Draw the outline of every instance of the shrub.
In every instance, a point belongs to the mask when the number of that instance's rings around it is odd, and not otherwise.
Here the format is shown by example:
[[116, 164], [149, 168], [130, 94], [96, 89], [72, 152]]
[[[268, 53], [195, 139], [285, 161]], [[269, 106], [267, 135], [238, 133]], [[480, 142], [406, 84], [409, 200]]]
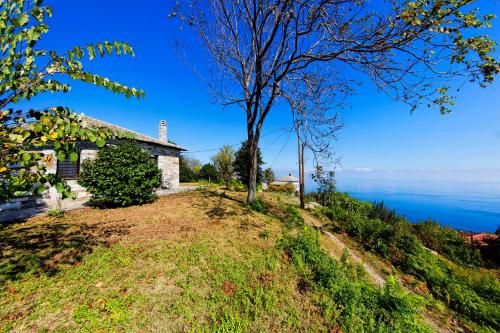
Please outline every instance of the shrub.
[[262, 213], [266, 213], [268, 209], [268, 206], [261, 197], [255, 197], [254, 201], [251, 204], [252, 211], [253, 210]]
[[284, 221], [287, 227], [296, 227], [303, 226], [304, 224], [304, 220], [301, 213], [299, 209], [290, 205], [286, 205], [283, 209], [284, 216], [282, 217], [282, 221]]
[[390, 260], [391, 263], [399, 267], [406, 273], [413, 275], [425, 283], [434, 296], [444, 301], [453, 309], [471, 321], [482, 326], [486, 330], [500, 330], [500, 311], [498, 305], [500, 298], [500, 284], [496, 278], [484, 272], [476, 275], [473, 270], [451, 264], [427, 250], [424, 245], [435, 250], [462, 265], [480, 264], [481, 260], [473, 250], [460, 236], [458, 232], [438, 225], [430, 221], [420, 225], [413, 225], [382, 204], [373, 205], [350, 198], [347, 194], [335, 193], [329, 207], [324, 210], [325, 214], [335, 222], [335, 227], [346, 232], [360, 241], [364, 247]]
[[398, 217], [395, 210], [394, 209], [390, 209], [386, 206], [385, 205], [383, 201], [381, 202], [377, 202], [373, 203], [372, 207], [368, 215], [369, 219], [378, 219], [387, 223], [391, 223], [395, 222], [398, 218]]
[[297, 192], [297, 191], [296, 187], [292, 184], [288, 183], [283, 185], [271, 184], [268, 185], [268, 190], [272, 192], [275, 192], [289, 194], [293, 194]]
[[82, 169], [78, 182], [88, 190], [92, 194], [91, 202], [97, 205], [109, 207], [126, 206], [151, 202], [156, 199], [155, 190], [161, 186], [162, 182], [161, 172], [157, 166], [151, 159], [149, 154], [133, 143], [128, 142], [115, 146], [107, 146], [99, 151], [95, 160], [85, 160], [82, 165]]
[[60, 209], [51, 209], [53, 210], [49, 210], [46, 212], [47, 216], [51, 217], [55, 217], [59, 218], [64, 217], [64, 210]]
[[197, 180], [197, 178], [195, 172], [188, 167], [188, 166], [180, 164], [179, 167], [179, 181], [184, 183], [189, 182], [193, 182]]
[[242, 192], [245, 191], [246, 191], [247, 187], [238, 179], [232, 179], [226, 183], [229, 190]]
[[425, 246], [460, 264], [467, 266], [477, 267], [482, 265], [481, 253], [470, 244], [461, 236], [459, 232], [449, 228], [443, 227], [431, 220], [429, 220], [412, 226], [414, 227], [415, 233]]
[[327, 316], [333, 326], [344, 332], [392, 332], [396, 331], [409, 332], [426, 332], [431, 330], [419, 322], [418, 308], [423, 304], [422, 299], [404, 292], [394, 279], [389, 279], [383, 289], [379, 289], [363, 280], [363, 272], [349, 264], [349, 260], [337, 261], [321, 248], [319, 241], [319, 233], [307, 227], [296, 236], [287, 235], [281, 240], [280, 245], [289, 256], [303, 277], [305, 284], [317, 289], [328, 295], [328, 300], [322, 301], [323, 312], [331, 315]]
[[199, 180], [204, 180], [216, 183], [218, 182], [218, 174], [216, 169], [214, 165], [210, 163], [207, 163], [202, 166], [199, 172], [198, 177]]

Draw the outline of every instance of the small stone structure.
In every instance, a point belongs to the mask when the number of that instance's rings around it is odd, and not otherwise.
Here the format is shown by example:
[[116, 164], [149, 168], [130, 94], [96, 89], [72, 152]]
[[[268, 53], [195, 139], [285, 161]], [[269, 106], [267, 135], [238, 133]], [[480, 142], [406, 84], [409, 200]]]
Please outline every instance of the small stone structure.
[[[66, 180], [72, 191], [76, 196], [76, 200], [69, 199], [61, 200], [60, 195], [54, 188], [48, 188], [43, 194], [21, 197], [4, 202], [0, 202], [0, 221], [22, 218], [29, 212], [33, 215], [55, 208], [70, 209], [82, 206], [89, 198], [89, 193], [76, 182], [80, 169], [81, 163], [87, 159], [95, 159], [99, 148], [91, 142], [78, 142], [77, 146], [80, 152], [78, 161], [74, 163], [68, 160], [58, 161], [54, 149], [45, 149], [41, 151], [44, 156], [42, 162], [46, 168], [47, 173], [57, 174]], [[160, 121], [159, 130], [159, 139], [155, 139], [109, 123], [86, 116], [82, 116], [85, 126], [106, 128], [116, 133], [120, 133], [132, 138], [143, 149], [150, 153], [151, 157], [157, 164], [162, 173], [162, 188], [158, 190], [159, 195], [174, 193], [179, 191], [179, 161], [180, 153], [186, 149], [167, 141], [167, 124], [165, 120]], [[120, 140], [109, 140], [106, 144], [119, 144]]]

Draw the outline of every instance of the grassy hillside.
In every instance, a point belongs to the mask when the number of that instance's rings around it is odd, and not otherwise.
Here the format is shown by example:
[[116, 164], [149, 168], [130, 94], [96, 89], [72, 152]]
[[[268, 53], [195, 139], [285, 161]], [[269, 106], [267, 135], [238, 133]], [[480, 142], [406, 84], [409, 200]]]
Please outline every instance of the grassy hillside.
[[103, 331], [242, 332], [407, 332], [432, 331], [421, 316], [426, 299], [403, 290], [392, 276], [381, 289], [370, 282], [361, 266], [352, 262], [347, 252], [337, 261], [320, 245], [322, 240], [318, 232], [305, 226], [300, 212], [288, 204], [290, 198], [268, 193], [255, 207], [244, 206], [242, 193], [214, 189], [163, 197], [153, 204], [111, 210], [83, 209], [66, 213], [59, 217], [35, 217], [25, 223], [3, 226], [0, 230], [0, 331]]
[[386, 266], [386, 270], [401, 277], [407, 287], [422, 295], [429, 301], [428, 307], [441, 314], [444, 320], [467, 331], [482, 332], [497, 332], [500, 328], [500, 282], [497, 268], [492, 267], [493, 261], [483, 260], [480, 252], [467, 242], [457, 231], [442, 227], [431, 221], [416, 225], [412, 224], [403, 217], [381, 204], [374, 204], [357, 200], [344, 193], [335, 193], [331, 195], [329, 206], [316, 210], [317, 215], [324, 217], [323, 229], [338, 234], [360, 251], [373, 254], [376, 260]]

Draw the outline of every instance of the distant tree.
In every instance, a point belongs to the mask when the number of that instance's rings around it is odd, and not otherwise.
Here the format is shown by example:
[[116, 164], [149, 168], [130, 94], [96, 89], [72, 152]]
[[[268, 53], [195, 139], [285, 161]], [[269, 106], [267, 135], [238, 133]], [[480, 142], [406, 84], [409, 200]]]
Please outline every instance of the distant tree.
[[212, 156], [212, 160], [215, 168], [216, 168], [219, 180], [223, 182], [228, 183], [233, 178], [234, 170], [233, 166], [234, 160], [234, 150], [229, 146], [224, 146], [219, 149], [216, 155]]
[[104, 206], [114, 207], [119, 206], [128, 206], [136, 204], [142, 204], [154, 201], [156, 198], [155, 190], [161, 186], [162, 182], [161, 172], [156, 163], [152, 161], [149, 153], [142, 149], [132, 142], [128, 142], [115, 146], [108, 145], [99, 151], [95, 160], [86, 159], [82, 164], [82, 169], [78, 179], [78, 183], [85, 187], [91, 194], [91, 201], [96, 204]]
[[330, 204], [331, 196], [336, 190], [336, 182], [335, 173], [333, 170], [325, 171], [323, 167], [319, 165], [317, 165], [314, 172], [311, 176], [318, 186], [318, 196], [317, 201], [324, 206], [328, 206]]
[[273, 168], [266, 168], [264, 171], [264, 179], [267, 184], [272, 184], [275, 180], [275, 175], [273, 170], [271, 169]]
[[[453, 93], [469, 80], [484, 86], [492, 82], [500, 70], [500, 66], [495, 57], [495, 43], [483, 30], [491, 25], [494, 14], [482, 14], [475, 8], [476, 0], [390, 0], [382, 1], [354, 0], [192, 0], [187, 2], [176, 1], [171, 15], [194, 29], [216, 68], [211, 68], [212, 77], [207, 79], [214, 96], [222, 106], [236, 105], [244, 111], [245, 129], [251, 152], [249, 160], [250, 174], [247, 202], [251, 203], [255, 199], [258, 170], [258, 148], [264, 123], [278, 102], [290, 103], [292, 110], [296, 103], [294, 93], [307, 86], [315, 87], [315, 82], [324, 82], [322, 96], [337, 96], [341, 99], [363, 81], [370, 80], [375, 86], [395, 100], [405, 102], [412, 111], [420, 106], [435, 106], [443, 113], [449, 112], [453, 103]], [[330, 117], [321, 115], [318, 124], [327, 122]], [[361, 78], [357, 83], [354, 78]]]
[[200, 161], [194, 158], [185, 156], [183, 157], [184, 159], [185, 165], [190, 169], [197, 175], [198, 175], [202, 165]]
[[189, 167], [190, 163], [189, 158], [187, 158], [181, 155], [179, 158], [179, 181], [182, 182], [193, 182], [197, 180], [197, 176], [195, 172]]
[[[2, 147], [0, 154], [0, 200], [31, 192], [35, 183], [48, 183], [64, 194], [69, 191], [63, 180], [54, 175], [46, 174], [41, 161], [50, 157], [31, 150], [50, 146], [54, 149], [59, 160], [69, 159], [75, 162], [78, 157], [76, 141], [91, 141], [102, 147], [106, 140], [114, 134], [104, 129], [85, 127], [81, 117], [66, 107], [50, 105], [36, 110], [16, 109], [15, 104], [20, 101], [27, 100], [42, 93], [66, 92], [70, 91], [69, 79], [86, 82], [126, 96], [143, 97], [143, 91], [128, 87], [84, 70], [81, 60], [85, 57], [90, 60], [114, 54], [134, 55], [130, 45], [120, 42], [102, 42], [80, 46], [61, 52], [49, 49], [40, 48], [38, 43], [49, 30], [46, 19], [52, 16], [52, 7], [43, 6], [41, 0], [1, 0], [0, 5], [0, 99], [0, 140]], [[38, 191], [45, 190], [44, 186], [39, 186]]]
[[[235, 154], [234, 168], [235, 172], [240, 180], [244, 185], [248, 186], [250, 182], [250, 165], [248, 162], [251, 155], [250, 146], [246, 140], [241, 143], [240, 147]], [[262, 168], [263, 161], [261, 152], [259, 147], [257, 150], [257, 183], [261, 183], [264, 179]]]
[[214, 182], [218, 182], [218, 175], [217, 170], [213, 164], [209, 163], [207, 163], [202, 166], [198, 175], [198, 178], [204, 180]]

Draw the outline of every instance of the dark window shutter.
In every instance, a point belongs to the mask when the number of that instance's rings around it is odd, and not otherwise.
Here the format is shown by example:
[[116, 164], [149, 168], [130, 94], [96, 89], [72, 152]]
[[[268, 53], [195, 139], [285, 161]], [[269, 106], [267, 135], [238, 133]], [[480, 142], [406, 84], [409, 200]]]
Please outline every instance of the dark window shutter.
[[77, 161], [75, 162], [70, 161], [69, 159], [65, 159], [64, 161], [57, 161], [57, 175], [65, 179], [75, 179], [78, 177], [79, 173], [80, 160], [80, 156], [79, 156]]

